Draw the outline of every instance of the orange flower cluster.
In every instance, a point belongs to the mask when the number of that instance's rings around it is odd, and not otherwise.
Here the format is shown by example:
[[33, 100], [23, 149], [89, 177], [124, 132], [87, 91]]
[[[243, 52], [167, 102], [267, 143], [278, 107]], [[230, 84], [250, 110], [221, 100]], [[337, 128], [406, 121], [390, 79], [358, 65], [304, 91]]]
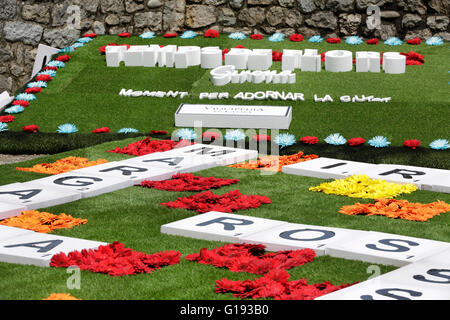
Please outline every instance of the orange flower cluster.
[[71, 171], [88, 167], [100, 164], [107, 163], [108, 161], [104, 159], [99, 159], [95, 161], [90, 161], [86, 158], [76, 157], [70, 157], [60, 159], [53, 163], [44, 163], [35, 165], [30, 168], [22, 168], [18, 167], [15, 169], [22, 171], [41, 173], [48, 174], [59, 174]]
[[58, 229], [67, 228], [71, 228], [75, 226], [87, 223], [87, 219], [74, 218], [71, 216], [63, 213], [59, 215], [55, 215], [47, 212], [41, 212], [34, 210], [28, 211], [23, 211], [21, 215], [15, 217], [11, 217], [7, 219], [0, 221], [0, 225], [8, 226], [12, 227], [16, 227], [43, 233], [48, 233], [54, 230]]
[[406, 200], [382, 199], [377, 199], [375, 204], [366, 204], [356, 203], [355, 205], [343, 206], [339, 212], [348, 215], [382, 215], [391, 218], [396, 218], [414, 221], [426, 221], [437, 215], [450, 211], [450, 205], [442, 201], [438, 201], [427, 204], [415, 203], [411, 203]]
[[53, 293], [48, 297], [41, 300], [82, 300], [77, 298], [76, 298], [71, 295], [67, 293]]
[[309, 155], [305, 155], [301, 151], [295, 154], [284, 156], [266, 156], [260, 157], [256, 160], [251, 160], [247, 162], [230, 165], [228, 166], [230, 167], [257, 170], [281, 171], [282, 166], [289, 165], [310, 160], [318, 158], [320, 156], [313, 154]]

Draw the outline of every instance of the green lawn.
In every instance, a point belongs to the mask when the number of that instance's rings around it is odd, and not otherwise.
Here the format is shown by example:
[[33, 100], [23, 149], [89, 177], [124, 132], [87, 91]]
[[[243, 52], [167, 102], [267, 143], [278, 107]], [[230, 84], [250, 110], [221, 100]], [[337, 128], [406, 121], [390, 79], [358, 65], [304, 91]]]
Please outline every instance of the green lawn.
[[[232, 299], [232, 294], [214, 294], [214, 281], [225, 277], [233, 280], [254, 279], [256, 275], [244, 273], [233, 273], [229, 271], [182, 260], [181, 264], [164, 268], [151, 274], [120, 277], [114, 277], [82, 271], [81, 276], [81, 290], [68, 290], [65, 285], [69, 275], [64, 268], [46, 268], [0, 263], [0, 273], [3, 279], [0, 283], [0, 299], [41, 299], [53, 292], [70, 292], [73, 296], [84, 299]], [[238, 188], [243, 194], [258, 194], [268, 196], [273, 202], [256, 209], [237, 212], [242, 214], [299, 223], [392, 233], [450, 242], [450, 215], [443, 214], [427, 222], [414, 222], [377, 217], [349, 216], [338, 213], [340, 206], [352, 204], [360, 200], [308, 191], [309, 187], [318, 184], [324, 180], [283, 174], [262, 175], [257, 171], [224, 167], [200, 171], [198, 175], [240, 179], [239, 184], [215, 190], [216, 195]], [[108, 242], [119, 241], [136, 250], [152, 253], [161, 250], [178, 250], [184, 255], [199, 251], [202, 247], [215, 248], [223, 243], [199, 240], [161, 234], [160, 225], [195, 215], [193, 211], [163, 207], [159, 203], [174, 200], [178, 197], [194, 194], [189, 192], [172, 192], [132, 187], [111, 193], [45, 209], [55, 214], [64, 212], [73, 216], [88, 219], [88, 223], [69, 230], [57, 230], [54, 234]], [[307, 278], [311, 284], [328, 280], [335, 284], [366, 280], [371, 274], [366, 272], [370, 264], [324, 256], [317, 258], [312, 263], [289, 270], [292, 279]], [[124, 146], [138, 138], [117, 141], [16, 164], [0, 166], [1, 184], [27, 181], [42, 177], [44, 175], [14, 170], [16, 166], [31, 166], [37, 163], [51, 162], [70, 155], [87, 157], [91, 159], [105, 158], [110, 161], [125, 159], [129, 156], [105, 152], [115, 147]], [[411, 194], [396, 198], [425, 203], [438, 200], [450, 202], [450, 195], [417, 190]], [[388, 266], [380, 266], [383, 273], [395, 269]]]

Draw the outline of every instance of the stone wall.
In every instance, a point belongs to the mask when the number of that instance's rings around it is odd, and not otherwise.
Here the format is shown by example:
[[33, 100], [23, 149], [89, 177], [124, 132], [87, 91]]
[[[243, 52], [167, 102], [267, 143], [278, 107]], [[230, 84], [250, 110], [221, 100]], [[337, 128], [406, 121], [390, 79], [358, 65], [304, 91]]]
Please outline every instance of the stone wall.
[[[249, 34], [253, 33], [270, 34], [278, 31], [287, 34], [302, 33], [306, 38], [319, 33], [323, 36], [342, 36], [358, 34], [364, 37], [377, 37], [383, 39], [393, 36], [409, 39], [416, 37], [427, 38], [433, 35], [438, 35], [448, 41], [450, 36], [448, 32], [450, 6], [448, 0], [433, 0], [429, 1], [417, 0], [287, 0], [56, 0], [52, 1], [40, 0], [30, 1], [0, 0], [0, 92], [6, 90], [13, 91], [28, 81], [38, 44], [42, 43], [57, 47], [68, 46], [86, 32], [94, 32], [98, 34], [115, 34], [126, 31], [137, 34], [147, 31], [162, 33], [170, 31], [179, 32], [186, 30], [201, 32], [209, 28], [214, 28], [226, 33], [240, 31]], [[381, 27], [373, 31], [367, 27], [367, 7], [374, 4], [381, 7]], [[74, 27], [68, 27], [68, 20], [73, 22]], [[73, 19], [79, 13], [80, 20]]]

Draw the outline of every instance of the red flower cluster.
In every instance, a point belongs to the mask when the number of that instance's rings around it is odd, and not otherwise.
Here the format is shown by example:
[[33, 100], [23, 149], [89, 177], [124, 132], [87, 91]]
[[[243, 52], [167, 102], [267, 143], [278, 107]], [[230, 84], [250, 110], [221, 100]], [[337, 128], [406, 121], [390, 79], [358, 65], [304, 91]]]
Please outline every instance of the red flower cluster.
[[419, 38], [414, 38], [409, 40], [408, 39], [407, 44], [414, 45], [419, 45], [421, 43], [421, 39]]
[[156, 152], [161, 152], [168, 151], [174, 148], [178, 144], [174, 141], [170, 140], [154, 140], [150, 138], [145, 138], [147, 139], [142, 140], [132, 143], [127, 146], [123, 148], [116, 148], [107, 152], [125, 154], [139, 156], [148, 154]]
[[253, 40], [262, 40], [263, 38], [263, 36], [259, 34], [253, 34], [249, 37]]
[[22, 129], [25, 133], [26, 132], [33, 133], [38, 132], [40, 128], [36, 125], [26, 125], [28, 126], [23, 126]]
[[368, 39], [366, 42], [366, 44], [373, 45], [375, 45], [379, 43], [379, 40], [376, 38], [370, 38], [372, 39]]
[[219, 38], [219, 31], [213, 29], [209, 29], [204, 33], [204, 37], [207, 38]]
[[424, 55], [422, 55], [413, 51], [408, 52], [410, 53], [401, 53], [401, 54], [406, 56], [406, 65], [421, 65], [426, 62], [424, 60]]
[[8, 115], [4, 116], [0, 116], [0, 122], [6, 123], [13, 122], [15, 121], [15, 117], [12, 115]]
[[42, 88], [40, 87], [33, 87], [29, 88], [26, 88], [25, 91], [27, 93], [38, 93], [42, 92]]
[[240, 210], [245, 210], [259, 207], [263, 204], [270, 204], [271, 200], [267, 196], [253, 195], [242, 195], [239, 190], [235, 190], [227, 192], [223, 195], [216, 195], [209, 191], [203, 192], [189, 197], [179, 198], [175, 201], [159, 204], [171, 208], [180, 208], [197, 211], [199, 213], [203, 213], [211, 211], [215, 211], [231, 213]]
[[27, 107], [29, 106], [29, 102], [25, 100], [14, 100], [12, 104], [15, 105], [19, 105], [23, 107]]
[[305, 136], [301, 138], [300, 137], [300, 142], [307, 144], [317, 144], [319, 140], [317, 137], [313, 136]]
[[321, 62], [325, 62], [325, 56], [326, 52], [324, 52], [320, 54], [321, 56]]
[[212, 189], [216, 189], [221, 187], [230, 185], [239, 182], [239, 179], [226, 179], [211, 177], [207, 177], [195, 176], [191, 173], [185, 173], [183, 174], [179, 174], [173, 175], [171, 180], [157, 181], [143, 181], [141, 184], [142, 187], [151, 188], [162, 190], [173, 191], [200, 191]]
[[327, 38], [327, 40], [325, 40], [329, 43], [333, 43], [331, 44], [337, 43], [341, 43], [341, 39], [339, 38]]
[[418, 147], [420, 146], [421, 142], [420, 140], [412, 139], [411, 140], [407, 140], [403, 142], [403, 145], [406, 147], [412, 148], [414, 150]]
[[236, 45], [235, 48], [242, 49], [247, 48], [245, 46], [241, 45]]
[[256, 274], [263, 274], [275, 269], [288, 269], [306, 264], [312, 261], [316, 255], [314, 251], [310, 249], [297, 250], [293, 251], [282, 251], [274, 253], [265, 253], [265, 246], [257, 244], [228, 244], [221, 247], [210, 250], [205, 248], [201, 249], [199, 253], [190, 254], [185, 257], [186, 260], [222, 268], [226, 268], [233, 272], [246, 272]]
[[292, 34], [289, 38], [289, 40], [295, 42], [299, 42], [303, 41], [303, 36], [300, 34]]
[[62, 56], [57, 56], [59, 57], [55, 58], [55, 60], [63, 62], [67, 62], [72, 58], [68, 55], [60, 55]]
[[211, 131], [204, 131], [206, 132], [202, 133], [202, 140], [207, 141], [213, 141], [220, 138], [221, 134], [217, 132]]
[[273, 269], [262, 277], [254, 280], [236, 281], [226, 279], [216, 280], [216, 293], [233, 293], [233, 296], [243, 298], [273, 298], [277, 300], [312, 300], [318, 297], [341, 289], [349, 286], [352, 284], [344, 284], [336, 286], [327, 281], [327, 282], [309, 285], [305, 279], [289, 281], [290, 275], [286, 270], [280, 269]]
[[275, 50], [272, 53], [272, 60], [275, 61], [282, 61], [282, 57], [283, 53]]
[[87, 33], [83, 35], [83, 37], [96, 38], [97, 36], [97, 34], [95, 33]]
[[122, 32], [124, 33], [119, 33], [118, 36], [123, 38], [127, 38], [131, 37], [131, 33], [127, 32]]
[[353, 146], [358, 146], [365, 143], [365, 139], [360, 137], [356, 137], [358, 138], [352, 138], [347, 141], [348, 145]]
[[52, 77], [51, 76], [46, 74], [41, 74], [43, 75], [39, 75], [35, 77], [36, 81], [42, 81], [47, 82], [52, 80]]
[[260, 134], [256, 135], [255, 134], [252, 138], [252, 140], [259, 142], [262, 141], [271, 141], [271, 139], [270, 135]]
[[157, 134], [163, 135], [168, 134], [168, 131], [164, 130], [151, 130], [150, 133], [152, 135], [159, 135]]
[[225, 60], [225, 53], [226, 55], [229, 51], [229, 49], [228, 48], [224, 48], [222, 51], [222, 60]]
[[117, 242], [113, 242], [112, 244], [101, 246], [97, 249], [91, 250], [74, 251], [67, 254], [61, 253], [54, 255], [51, 259], [50, 266], [55, 267], [62, 267], [77, 266], [83, 270], [88, 270], [92, 272], [103, 273], [113, 276], [117, 276], [130, 275], [142, 273], [150, 273], [155, 270], [165, 266], [179, 264], [181, 253], [178, 251], [166, 251], [153, 254], [147, 254], [135, 251], [129, 248], [125, 248], [124, 244]]
[[99, 128], [92, 130], [92, 133], [108, 133], [110, 132], [110, 128], [106, 127], [103, 127]]
[[177, 33], [166, 33], [162, 36], [165, 38], [174, 38], [178, 36]]
[[46, 66], [42, 69], [43, 71], [50, 70], [57, 71], [58, 69], [58, 67], [54, 66]]

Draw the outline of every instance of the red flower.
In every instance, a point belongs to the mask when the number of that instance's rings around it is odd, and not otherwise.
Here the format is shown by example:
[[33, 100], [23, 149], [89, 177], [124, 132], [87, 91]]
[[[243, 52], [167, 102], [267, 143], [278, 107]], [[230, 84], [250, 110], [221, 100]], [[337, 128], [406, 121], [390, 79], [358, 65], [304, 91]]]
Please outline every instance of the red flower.
[[270, 135], [259, 134], [254, 136], [253, 135], [252, 140], [259, 142], [260, 141], [271, 141], [271, 139]]
[[282, 59], [282, 57], [283, 53], [275, 50], [272, 53], [272, 60], [275, 61], [281, 61]]
[[407, 41], [407, 44], [414, 45], [419, 45], [421, 43], [421, 39], [419, 38], [413, 38], [415, 39], [411, 39]]
[[25, 89], [25, 93], [38, 93], [42, 92], [42, 88], [40, 87], [30, 87], [32, 88], [27, 88]]
[[218, 31], [214, 29], [209, 29], [204, 33], [204, 37], [207, 38], [219, 38], [219, 31]]
[[336, 43], [340, 43], [341, 41], [341, 39], [339, 38], [329, 38], [326, 40], [328, 43], [332, 43], [332, 44]]
[[225, 53], [226, 55], [229, 51], [229, 49], [228, 48], [224, 48], [222, 51], [222, 60], [225, 60]]
[[41, 70], [45, 71], [46, 70], [50, 70], [57, 71], [58, 69], [58, 67], [54, 66], [46, 66]]
[[411, 59], [406, 59], [406, 65], [421, 65], [423, 64], [419, 61]]
[[375, 45], [379, 43], [379, 40], [376, 38], [370, 38], [372, 39], [368, 39], [366, 42], [366, 44], [373, 45]]
[[414, 150], [418, 147], [419, 147], [421, 143], [420, 141], [415, 139], [410, 139], [412, 140], [407, 140], [403, 142], [403, 145], [407, 147], [412, 148]]
[[44, 74], [36, 76], [36, 81], [43, 81], [47, 82], [52, 80], [52, 77], [51, 76], [46, 74]]
[[131, 37], [131, 33], [127, 32], [123, 32], [119, 34], [118, 35], [118, 36], [123, 38], [127, 38]]
[[40, 128], [36, 125], [26, 125], [28, 126], [23, 126], [22, 129], [25, 133], [26, 132], [33, 133], [38, 132]]
[[15, 117], [12, 115], [8, 115], [4, 116], [0, 116], [0, 122], [6, 123], [13, 122], [15, 121]]
[[55, 58], [55, 60], [63, 62], [66, 62], [70, 60], [72, 58], [68, 55], [60, 55], [62, 56], [57, 56], [59, 57]]
[[237, 183], [240, 180], [236, 179], [224, 179], [212, 177], [207, 177], [195, 176], [189, 172], [184, 174], [179, 174], [173, 175], [171, 180], [157, 181], [143, 181], [141, 184], [142, 187], [171, 191], [200, 191], [212, 189], [215, 189]]
[[147, 139], [142, 140], [132, 143], [127, 146], [123, 148], [117, 148], [108, 151], [108, 152], [125, 154], [139, 156], [148, 154], [156, 152], [161, 152], [168, 151], [174, 148], [178, 144], [174, 141], [170, 140], [153, 140], [149, 138], [145, 138]]
[[300, 137], [300, 142], [307, 144], [317, 144], [319, 140], [317, 137], [313, 136], [305, 136], [301, 138]]
[[321, 56], [321, 62], [325, 62], [325, 56], [326, 52], [324, 52], [320, 54]]
[[15, 105], [19, 105], [23, 107], [25, 107], [29, 106], [29, 102], [25, 100], [14, 100], [12, 104]]
[[241, 45], [236, 45], [235, 48], [245, 48], [245, 46]]
[[357, 146], [365, 143], [365, 139], [360, 137], [356, 137], [358, 138], [352, 138], [347, 141], [347, 143], [351, 146]]
[[177, 33], [166, 33], [162, 36], [165, 38], [173, 38], [177, 37]]
[[84, 37], [95, 38], [97, 37], [97, 34], [95, 33], [86, 33], [82, 36]]
[[99, 128], [92, 130], [92, 133], [108, 133], [110, 132], [110, 128], [106, 127], [103, 127]]
[[168, 131], [164, 130], [151, 130], [150, 133], [152, 135], [159, 135], [157, 134], [163, 135], [168, 134]]
[[421, 65], [426, 62], [424, 60], [424, 55], [422, 55], [413, 51], [408, 52], [410, 53], [401, 53], [401, 54], [406, 56], [406, 64], [409, 65]]
[[289, 38], [290, 41], [297, 42], [303, 41], [303, 36], [300, 34], [292, 34]]
[[207, 141], [213, 141], [220, 138], [221, 136], [221, 134], [217, 132], [211, 131], [207, 131], [202, 134], [202, 140]]
[[252, 34], [250, 37], [251, 39], [256, 40], [262, 40], [263, 38], [263, 36], [259, 34]]

